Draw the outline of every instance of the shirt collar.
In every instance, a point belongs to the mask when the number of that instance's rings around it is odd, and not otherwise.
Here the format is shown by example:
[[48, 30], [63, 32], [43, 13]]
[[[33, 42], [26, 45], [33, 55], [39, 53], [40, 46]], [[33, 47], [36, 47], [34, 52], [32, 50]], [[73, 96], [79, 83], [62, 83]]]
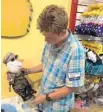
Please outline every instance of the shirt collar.
[[61, 46], [57, 48], [55, 45], [51, 45], [52, 50], [56, 52], [61, 50], [67, 43], [70, 43], [72, 35], [72, 33], [73, 32], [69, 31], [69, 34], [66, 40]]

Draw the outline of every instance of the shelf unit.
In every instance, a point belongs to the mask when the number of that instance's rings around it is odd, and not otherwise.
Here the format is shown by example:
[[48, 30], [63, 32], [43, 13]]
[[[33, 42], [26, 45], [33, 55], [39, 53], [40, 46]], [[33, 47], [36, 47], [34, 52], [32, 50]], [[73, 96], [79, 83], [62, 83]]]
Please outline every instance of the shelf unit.
[[[84, 0], [86, 1], [82, 0], [78, 0], [78, 4], [77, 8], [76, 17], [75, 26], [80, 24], [80, 22], [82, 18], [81, 14], [86, 11], [88, 6], [93, 4], [102, 3], [103, 3], [103, 0]], [[74, 36], [80, 41], [85, 41], [83, 40], [90, 42], [90, 41], [102, 43], [103, 45], [103, 37], [96, 37], [88, 35], [75, 34], [77, 33], [75, 32], [74, 31]], [[103, 77], [103, 74], [101, 74], [102, 75]], [[91, 75], [91, 74], [90, 73], [90, 75]], [[99, 76], [98, 75], [98, 77], [99, 77]]]

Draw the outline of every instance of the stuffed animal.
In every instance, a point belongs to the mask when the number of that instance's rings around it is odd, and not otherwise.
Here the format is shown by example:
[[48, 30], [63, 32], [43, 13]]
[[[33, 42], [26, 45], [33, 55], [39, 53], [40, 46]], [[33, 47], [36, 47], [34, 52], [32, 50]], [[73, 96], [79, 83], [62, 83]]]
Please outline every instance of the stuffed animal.
[[21, 63], [18, 59], [18, 55], [16, 55], [12, 53], [7, 53], [3, 60], [3, 62], [6, 66], [8, 70], [7, 73], [7, 78], [9, 82], [9, 89], [11, 92], [11, 85], [13, 89], [23, 100], [23, 101], [27, 101], [32, 98], [35, 97], [34, 94], [35, 93], [37, 92], [31, 88], [33, 87], [31, 85], [26, 78], [25, 75], [24, 71], [21, 70], [22, 66], [22, 61]]
[[92, 63], [94, 64], [92, 65], [98, 65], [103, 64], [103, 54], [100, 54], [99, 56], [93, 51], [89, 49], [86, 49], [86, 60]]

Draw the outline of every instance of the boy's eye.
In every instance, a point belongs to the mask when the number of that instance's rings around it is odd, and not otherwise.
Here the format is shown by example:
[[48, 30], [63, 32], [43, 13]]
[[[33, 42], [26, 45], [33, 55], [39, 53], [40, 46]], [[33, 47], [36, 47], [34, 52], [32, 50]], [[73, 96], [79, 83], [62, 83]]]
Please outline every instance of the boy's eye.
[[11, 61], [14, 61], [16, 59], [12, 58]]

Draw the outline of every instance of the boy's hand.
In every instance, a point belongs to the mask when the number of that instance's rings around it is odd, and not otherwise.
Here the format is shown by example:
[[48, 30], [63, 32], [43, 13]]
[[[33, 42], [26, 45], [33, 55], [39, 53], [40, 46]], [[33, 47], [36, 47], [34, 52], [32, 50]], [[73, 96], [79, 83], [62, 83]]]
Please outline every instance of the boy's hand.
[[46, 99], [46, 95], [40, 95], [36, 97], [32, 103], [35, 104], [40, 104], [45, 103]]
[[24, 75], [26, 75], [31, 74], [31, 70], [26, 68], [22, 68], [21, 71]]

